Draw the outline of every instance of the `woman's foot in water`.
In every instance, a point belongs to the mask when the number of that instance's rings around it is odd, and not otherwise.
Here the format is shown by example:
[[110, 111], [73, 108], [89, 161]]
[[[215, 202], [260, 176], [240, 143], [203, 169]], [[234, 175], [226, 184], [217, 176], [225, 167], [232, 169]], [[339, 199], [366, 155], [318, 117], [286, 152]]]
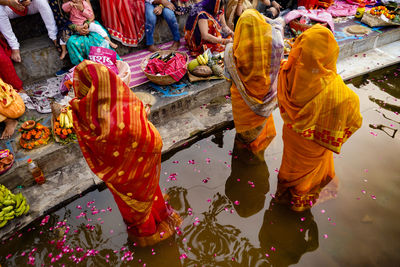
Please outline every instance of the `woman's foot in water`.
[[1, 137], [0, 138], [1, 139], [8, 139], [14, 134], [16, 127], [18, 123], [17, 120], [11, 119], [7, 119], [4, 121], [6, 125]]

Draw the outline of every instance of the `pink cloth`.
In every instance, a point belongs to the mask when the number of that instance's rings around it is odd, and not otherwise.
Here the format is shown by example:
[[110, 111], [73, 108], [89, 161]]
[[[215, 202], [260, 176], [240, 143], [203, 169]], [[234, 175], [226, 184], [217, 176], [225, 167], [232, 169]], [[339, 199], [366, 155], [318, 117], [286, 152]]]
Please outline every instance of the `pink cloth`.
[[93, 61], [104, 65], [113, 71], [117, 74], [119, 73], [118, 69], [116, 65], [116, 59], [117, 53], [113, 50], [107, 48], [91, 46], [90, 49], [89, 55], [89, 59]]
[[[373, 5], [377, 2], [374, 0], [363, 0], [362, 2], [366, 5]], [[350, 4], [359, 5], [360, 3], [361, 2], [350, 0], [345, 0]]]
[[172, 58], [167, 62], [165, 62], [157, 58], [151, 59], [148, 63], [146, 67], [145, 71], [154, 75], [158, 74], [165, 75], [170, 75], [175, 81], [179, 81], [186, 73], [187, 68], [186, 67], [186, 59], [182, 54], [178, 53], [177, 52], [173, 58]]
[[352, 4], [350, 4], [345, 1], [336, 0], [326, 11], [330, 13], [333, 17], [343, 17], [353, 15], [355, 15], [358, 5]]
[[317, 10], [293, 10], [288, 13], [285, 17], [285, 20], [286, 24], [295, 19], [300, 18], [303, 16], [305, 16], [314, 21], [322, 22], [323, 23], [327, 23], [332, 31], [333, 33], [334, 29], [334, 24], [333, 19], [331, 14], [324, 10], [319, 9]]
[[93, 17], [93, 11], [88, 3], [84, 0], [82, 0], [83, 5], [84, 9], [83, 12], [82, 12], [76, 8], [71, 5], [72, 2], [70, 1], [67, 2], [62, 5], [62, 8], [65, 12], [70, 13], [70, 21], [74, 24], [79, 25], [83, 25], [86, 20], [88, 20]]

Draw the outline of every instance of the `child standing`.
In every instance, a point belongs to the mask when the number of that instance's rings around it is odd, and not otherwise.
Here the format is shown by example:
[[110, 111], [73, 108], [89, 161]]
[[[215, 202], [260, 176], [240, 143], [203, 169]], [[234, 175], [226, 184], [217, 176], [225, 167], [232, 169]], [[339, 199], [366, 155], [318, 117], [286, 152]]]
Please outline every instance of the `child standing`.
[[[102, 36], [106, 40], [107, 40], [110, 46], [114, 49], [118, 47], [117, 44], [113, 43], [108, 36], [106, 31], [100, 26], [96, 24], [91, 22], [94, 18], [94, 14], [92, 9], [90, 5], [84, 0], [72, 0], [62, 4], [62, 8], [65, 12], [70, 13], [70, 20], [73, 24], [78, 25], [82, 25], [87, 26], [90, 32], [95, 32]], [[62, 55], [67, 53], [66, 44], [61, 42], [60, 44], [62, 48]]]

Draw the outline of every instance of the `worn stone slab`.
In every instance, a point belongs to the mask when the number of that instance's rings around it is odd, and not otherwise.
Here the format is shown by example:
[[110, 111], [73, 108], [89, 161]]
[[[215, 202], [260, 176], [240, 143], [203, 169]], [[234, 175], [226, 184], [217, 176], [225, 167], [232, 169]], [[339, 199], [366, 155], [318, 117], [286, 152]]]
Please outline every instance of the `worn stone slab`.
[[379, 48], [376, 48], [367, 52], [359, 53], [347, 58], [338, 61], [337, 66], [337, 70], [344, 80], [347, 80], [382, 68], [388, 66], [395, 64], [400, 62], [400, 41], [397, 41], [386, 45]]

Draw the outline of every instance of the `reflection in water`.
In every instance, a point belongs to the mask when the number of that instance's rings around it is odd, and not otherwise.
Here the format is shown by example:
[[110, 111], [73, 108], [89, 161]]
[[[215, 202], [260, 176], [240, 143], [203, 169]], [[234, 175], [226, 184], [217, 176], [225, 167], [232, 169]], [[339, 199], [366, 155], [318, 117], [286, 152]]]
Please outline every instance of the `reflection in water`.
[[[387, 94], [386, 99], [390, 99], [394, 98], [394, 102], [400, 99], [400, 79], [397, 77], [399, 76], [396, 70], [399, 70], [398, 65], [388, 68], [364, 75], [355, 79], [352, 79], [351, 82], [355, 87], [360, 88], [371, 83], [378, 87], [379, 89]], [[400, 106], [393, 103], [389, 103], [385, 100], [377, 98], [374, 93], [374, 96], [371, 95], [368, 97], [370, 101], [376, 104], [380, 107], [382, 111], [375, 110], [380, 113], [384, 116], [383, 117], [391, 121], [398, 122], [391, 119], [385, 115], [384, 110], [396, 113], [396, 114], [400, 113]], [[398, 129], [394, 128], [393, 125], [388, 126], [383, 124], [369, 124], [369, 127], [373, 129], [382, 131], [391, 138], [395, 138]]]
[[223, 138], [224, 136], [222, 131], [215, 133], [214, 136], [211, 140], [213, 143], [217, 144], [219, 148], [222, 148], [223, 146]]
[[373, 129], [381, 130], [382, 131], [390, 137], [394, 139], [397, 132], [399, 130], [397, 129], [380, 124], [376, 125], [372, 124], [369, 124], [369, 127]]
[[265, 212], [263, 224], [260, 230], [259, 237], [261, 247], [264, 251], [268, 251], [270, 263], [274, 266], [288, 266], [292, 264], [298, 263], [301, 257], [304, 253], [314, 251], [319, 247], [318, 234], [318, 227], [310, 210], [299, 213], [290, 210], [287, 205], [277, 204], [272, 199], [269, 209]]
[[250, 151], [240, 145], [239, 141], [235, 140], [232, 156], [231, 167], [231, 173], [225, 184], [225, 195], [235, 204], [234, 207], [240, 217], [248, 217], [254, 215], [264, 208], [265, 196], [269, 190], [269, 173], [267, 165], [263, 156], [265, 151], [260, 152], [261, 157], [257, 157]]
[[[182, 236], [183, 240], [187, 239], [187, 243], [181, 242], [181, 249], [185, 251], [184, 256], [184, 266], [249, 266], [260, 266], [261, 262], [265, 264], [267, 260], [263, 258], [260, 251], [252, 246], [247, 238], [240, 237], [241, 231], [231, 225], [222, 225], [217, 222], [217, 216], [222, 213], [233, 208], [228, 198], [217, 192], [213, 198], [211, 205], [208, 211], [203, 213], [201, 218], [195, 218], [192, 224], [184, 227]], [[184, 246], [188, 247], [186, 250]]]
[[400, 112], [400, 106], [387, 103], [385, 101], [375, 98], [371, 96], [369, 96], [370, 101], [374, 102], [382, 108], [393, 112]]

